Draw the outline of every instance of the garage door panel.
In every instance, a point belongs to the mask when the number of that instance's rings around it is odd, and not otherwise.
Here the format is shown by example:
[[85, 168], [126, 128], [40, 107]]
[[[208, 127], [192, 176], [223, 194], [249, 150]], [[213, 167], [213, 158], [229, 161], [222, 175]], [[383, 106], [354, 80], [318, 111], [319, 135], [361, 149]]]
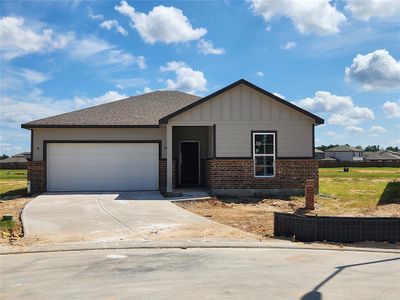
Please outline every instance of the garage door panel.
[[48, 143], [47, 148], [47, 187], [49, 191], [85, 191], [108, 190], [158, 190], [159, 154], [159, 149], [158, 144], [154, 143]]

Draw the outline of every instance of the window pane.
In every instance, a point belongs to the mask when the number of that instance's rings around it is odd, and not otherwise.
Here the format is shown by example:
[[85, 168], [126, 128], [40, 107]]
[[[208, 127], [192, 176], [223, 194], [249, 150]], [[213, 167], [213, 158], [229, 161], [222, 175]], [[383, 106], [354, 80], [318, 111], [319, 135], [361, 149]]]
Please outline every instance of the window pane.
[[256, 134], [255, 137], [255, 154], [272, 154], [274, 153], [273, 136], [272, 134]]
[[273, 166], [273, 160], [274, 160], [272, 156], [256, 156], [255, 158], [256, 162], [256, 165], [260, 165]]
[[273, 176], [273, 166], [274, 158], [271, 156], [266, 156], [268, 157], [262, 156], [258, 156], [256, 157], [255, 158], [255, 175], [258, 176]]

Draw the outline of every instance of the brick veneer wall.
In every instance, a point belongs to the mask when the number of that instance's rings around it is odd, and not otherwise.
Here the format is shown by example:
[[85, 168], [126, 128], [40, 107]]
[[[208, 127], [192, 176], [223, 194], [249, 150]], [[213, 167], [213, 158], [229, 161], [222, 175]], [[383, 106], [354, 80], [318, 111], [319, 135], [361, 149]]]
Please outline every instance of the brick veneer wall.
[[[167, 182], [167, 160], [165, 159], [161, 159], [159, 162], [159, 188], [161, 192], [166, 192]], [[177, 161], [175, 160], [173, 160], [173, 166], [172, 170], [173, 174], [173, 188], [177, 187], [176, 186], [176, 165]]]
[[314, 180], [315, 186], [315, 193], [318, 193], [319, 188], [318, 181], [318, 161], [313, 159], [277, 159], [276, 164], [275, 177], [267, 178], [254, 178], [254, 163], [252, 159], [210, 159], [207, 163], [207, 186], [211, 189], [297, 189], [304, 189], [306, 180], [310, 179]]
[[27, 174], [28, 180], [30, 183], [30, 190], [33, 194], [45, 192], [46, 190], [46, 165], [45, 161], [28, 161], [27, 166]]

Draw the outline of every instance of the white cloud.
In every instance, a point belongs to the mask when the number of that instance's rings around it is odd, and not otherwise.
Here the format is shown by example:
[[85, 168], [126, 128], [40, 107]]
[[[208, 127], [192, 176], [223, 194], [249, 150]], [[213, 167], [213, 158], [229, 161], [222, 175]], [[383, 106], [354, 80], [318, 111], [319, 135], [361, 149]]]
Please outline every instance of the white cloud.
[[28, 69], [22, 69], [20, 73], [21, 76], [28, 81], [34, 84], [38, 84], [48, 80], [49, 78], [48, 76], [43, 73], [36, 71]]
[[1, 77], [0, 91], [3, 92], [9, 90], [21, 90], [25, 87], [30, 86], [44, 82], [48, 80], [49, 76], [43, 73], [38, 71], [25, 68], [12, 68], [6, 67], [2, 69]]
[[327, 35], [337, 33], [340, 31], [339, 27], [346, 22], [346, 17], [332, 5], [330, 0], [315, 0], [311, 1], [297, 0], [278, 1], [274, 0], [251, 0], [251, 8], [256, 15], [262, 15], [266, 22], [272, 21], [274, 18], [285, 17], [291, 19], [297, 31], [303, 34], [308, 34]]
[[352, 134], [360, 134], [364, 132], [364, 129], [360, 127], [354, 126], [347, 126], [346, 129], [346, 131]]
[[369, 129], [370, 135], [371, 136], [378, 136], [386, 132], [386, 129], [380, 126], [371, 126], [370, 131]]
[[335, 140], [339, 140], [345, 137], [345, 135], [337, 133], [337, 132], [332, 131], [328, 131], [327, 130], [326, 135], [330, 137], [328, 138]]
[[105, 17], [101, 14], [94, 14], [94, 13], [91, 7], [89, 6], [87, 7], [88, 13], [88, 15], [90, 19], [95, 20], [103, 20], [104, 18]]
[[24, 18], [15, 16], [8, 16], [0, 18], [0, 41], [2, 58], [9, 60], [24, 55], [28, 54], [53, 51], [53, 50], [65, 48], [70, 43], [73, 38], [72, 33], [64, 34], [55, 33], [53, 29], [47, 28], [45, 29], [40, 25], [30, 27], [26, 24]]
[[118, 65], [126, 67], [135, 63], [141, 70], [146, 68], [145, 58], [142, 56], [135, 56], [120, 49], [118, 49], [114, 46], [105, 41], [92, 36], [83, 39], [77, 40], [74, 42], [70, 51], [71, 58], [96, 65]]
[[22, 123], [41, 118], [47, 116], [58, 114], [62, 112], [57, 104], [53, 102], [49, 103], [42, 103], [31, 101], [17, 100], [7, 97], [3, 97], [1, 103], [2, 108], [1, 113], [1, 119], [3, 126], [7, 123], [9, 125], [17, 123]]
[[268, 32], [270, 32], [272, 28], [272, 26], [268, 26], [264, 29]]
[[356, 106], [348, 110], [338, 113], [336, 113], [332, 114], [328, 120], [328, 124], [335, 125], [341, 125], [343, 126], [359, 124], [365, 120], [370, 120], [375, 118], [374, 114], [372, 110], [366, 107], [360, 107]]
[[334, 95], [328, 92], [322, 91], [317, 91], [313, 98], [307, 98], [296, 101], [293, 103], [305, 109], [318, 113], [331, 113], [331, 114], [327, 122], [329, 124], [346, 126], [358, 124], [365, 120], [371, 119], [375, 118], [373, 111], [366, 107], [354, 106], [351, 97]]
[[105, 29], [110, 30], [115, 29], [115, 31], [123, 35], [123, 36], [127, 36], [128, 34], [127, 30], [121, 26], [119, 24], [117, 20], [104, 20], [100, 25], [100, 27]]
[[154, 7], [148, 14], [140, 12], [138, 12], [124, 0], [119, 3], [121, 4], [115, 6], [115, 9], [122, 14], [129, 17], [132, 21], [132, 25], [138, 32], [145, 42], [152, 44], [156, 42], [163, 42], [167, 44], [173, 43], [188, 42], [193, 40], [197, 40], [204, 36], [208, 31], [204, 28], [193, 28], [188, 18], [183, 14], [182, 10], [176, 8], [172, 6], [168, 7], [162, 5]]
[[211, 41], [207, 41], [201, 38], [197, 44], [197, 48], [198, 48], [200, 53], [205, 54], [209, 54], [220, 55], [224, 53], [225, 52], [223, 48], [215, 48], [212, 42]]
[[0, 154], [16, 152], [17, 151], [21, 151], [21, 147], [12, 145], [8, 143], [0, 143]]
[[282, 99], [286, 99], [285, 96], [284, 96], [281, 94], [276, 92], [272, 94], [274, 94], [274, 95]]
[[366, 21], [370, 20], [372, 18], [379, 18], [383, 20], [391, 20], [396, 18], [400, 18], [400, 1], [396, 0], [347, 0], [347, 5], [344, 7], [351, 12], [353, 17], [359, 20]]
[[16, 99], [9, 97], [3, 97], [1, 100], [1, 123], [4, 125], [11, 126], [46, 117], [59, 114], [70, 111], [117, 100], [128, 97], [125, 94], [114, 91], [109, 91], [102, 95], [95, 97], [86, 97], [82, 96], [71, 99], [66, 99], [62, 100], [43, 97], [42, 95], [30, 96], [25, 98], [20, 96]]
[[256, 74], [256, 76], [260, 77], [264, 77], [264, 73], [260, 71], [259, 70]]
[[204, 76], [203, 72], [194, 70], [183, 62], [170, 61], [164, 66], [160, 67], [161, 72], [175, 72], [176, 76], [176, 81], [169, 79], [167, 81], [167, 90], [178, 90], [190, 93], [202, 92], [207, 90], [206, 87], [207, 81]]
[[334, 113], [335, 112], [339, 112], [344, 111], [350, 109], [354, 106], [351, 97], [345, 96], [340, 96], [334, 95], [329, 92], [323, 91], [319, 91], [315, 93], [314, 97], [310, 98], [310, 97], [296, 101], [295, 104], [303, 108], [317, 113], [330, 112]]
[[130, 77], [132, 78], [128, 78], [114, 79], [110, 81], [116, 84], [115, 85], [115, 86], [120, 89], [134, 88], [141, 87], [149, 83], [147, 79], [136, 77]]
[[81, 108], [98, 105], [101, 104], [118, 100], [125, 98], [127, 98], [127, 95], [120, 93], [116, 91], [109, 91], [104, 94], [100, 96], [91, 98], [89, 97], [76, 97], [73, 99], [75, 106], [76, 109]]
[[137, 90], [136, 93], [138, 95], [149, 93], [154, 91], [149, 87], [147, 86], [146, 85], [142, 91], [141, 90]]
[[375, 90], [400, 89], [400, 62], [393, 58], [388, 51], [384, 49], [380, 49], [365, 55], [359, 54], [354, 58], [351, 66], [345, 68], [345, 74], [346, 80], [358, 82], [364, 90]]
[[387, 117], [392, 118], [400, 118], [400, 102], [395, 103], [397, 102], [386, 101], [383, 105], [382, 108]]
[[283, 44], [280, 48], [285, 50], [289, 50], [294, 48], [295, 46], [296, 48], [296, 43], [294, 41], [291, 41], [287, 42], [284, 46]]

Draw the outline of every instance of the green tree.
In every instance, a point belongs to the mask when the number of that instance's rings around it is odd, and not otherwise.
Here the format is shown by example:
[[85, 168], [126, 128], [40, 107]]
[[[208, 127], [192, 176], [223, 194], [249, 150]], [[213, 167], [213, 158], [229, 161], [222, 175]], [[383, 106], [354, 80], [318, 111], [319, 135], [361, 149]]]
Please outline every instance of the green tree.
[[365, 147], [364, 150], [365, 151], [372, 152], [376, 152], [380, 150], [380, 146], [378, 145], [369, 145]]
[[9, 158], [9, 156], [5, 154], [4, 154], [0, 156], [0, 160], [2, 160], [8, 158]]
[[399, 152], [399, 147], [397, 146], [389, 146], [385, 149], [389, 151]]

